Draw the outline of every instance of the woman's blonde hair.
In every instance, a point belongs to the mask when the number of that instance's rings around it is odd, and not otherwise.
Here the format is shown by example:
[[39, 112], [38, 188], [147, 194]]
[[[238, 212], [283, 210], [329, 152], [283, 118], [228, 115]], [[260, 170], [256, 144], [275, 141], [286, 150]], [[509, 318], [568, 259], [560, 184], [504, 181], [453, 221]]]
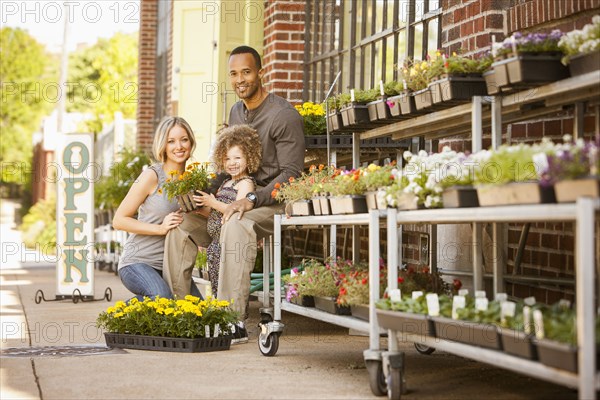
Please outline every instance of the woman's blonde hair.
[[238, 146], [241, 149], [247, 160], [247, 168], [249, 173], [253, 173], [257, 171], [260, 166], [262, 158], [262, 146], [257, 131], [248, 125], [235, 125], [218, 131], [217, 142], [215, 146], [212, 158], [219, 172], [223, 172], [225, 168], [224, 161], [228, 150], [234, 146]]
[[189, 154], [193, 154], [196, 145], [196, 141], [192, 129], [186, 120], [180, 117], [168, 117], [163, 118], [159, 123], [155, 132], [152, 149], [153, 155], [156, 161], [164, 163], [167, 160], [166, 151], [168, 135], [171, 129], [176, 126], [183, 128], [186, 132], [190, 140], [192, 146]]

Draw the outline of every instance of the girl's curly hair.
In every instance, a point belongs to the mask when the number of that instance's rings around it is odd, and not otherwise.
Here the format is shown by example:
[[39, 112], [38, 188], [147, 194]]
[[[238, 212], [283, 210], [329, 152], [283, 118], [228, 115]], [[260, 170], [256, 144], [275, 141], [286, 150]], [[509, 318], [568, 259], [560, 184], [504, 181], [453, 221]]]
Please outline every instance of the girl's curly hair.
[[247, 160], [247, 168], [249, 173], [253, 173], [257, 171], [261, 163], [262, 157], [262, 146], [257, 131], [248, 125], [236, 125], [222, 129], [218, 133], [217, 141], [212, 158], [219, 172], [223, 172], [225, 168], [223, 162], [228, 151], [232, 146], [237, 146], [241, 149]]

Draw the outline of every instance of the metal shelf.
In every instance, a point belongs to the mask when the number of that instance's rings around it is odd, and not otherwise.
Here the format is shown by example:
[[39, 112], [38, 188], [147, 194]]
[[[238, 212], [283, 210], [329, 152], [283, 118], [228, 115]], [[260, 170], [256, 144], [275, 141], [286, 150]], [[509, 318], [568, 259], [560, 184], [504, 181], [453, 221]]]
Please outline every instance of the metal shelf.
[[286, 301], [281, 301], [281, 310], [289, 312], [336, 325], [339, 326], [363, 332], [369, 332], [369, 322], [365, 321], [349, 316], [336, 315], [310, 307], [306, 307], [293, 304]]
[[[577, 102], [590, 101], [598, 101], [600, 94], [600, 71], [594, 71], [587, 74], [569, 78], [542, 86], [500, 96], [501, 112], [503, 123], [513, 123], [561, 111], [564, 106], [569, 106]], [[473, 123], [472, 119], [474, 104], [468, 103], [439, 111], [430, 113], [369, 130], [360, 134], [360, 139], [373, 139], [391, 135], [393, 140], [400, 140], [424, 135], [426, 139], [434, 139], [454, 135], [466, 134], [472, 131]], [[492, 114], [490, 104], [495, 98], [491, 96], [485, 97], [479, 122], [485, 127], [491, 126], [492, 120]]]
[[414, 210], [397, 212], [397, 223], [449, 224], [456, 223], [506, 222], [537, 222], [560, 221], [571, 221], [576, 219], [576, 204], [537, 204], [533, 205], [505, 206], [487, 207], [444, 209]]

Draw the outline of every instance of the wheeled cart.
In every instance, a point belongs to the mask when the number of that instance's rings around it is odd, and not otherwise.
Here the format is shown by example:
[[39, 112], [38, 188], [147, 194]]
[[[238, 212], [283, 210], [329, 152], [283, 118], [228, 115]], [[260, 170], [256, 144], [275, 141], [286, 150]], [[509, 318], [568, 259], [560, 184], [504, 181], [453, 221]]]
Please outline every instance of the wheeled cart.
[[[379, 296], [379, 266], [380, 226], [387, 214], [386, 210], [372, 210], [368, 213], [361, 214], [296, 217], [287, 217], [283, 215], [275, 215], [274, 220], [273, 250], [274, 286], [273, 309], [265, 308], [261, 309], [261, 331], [259, 335], [259, 349], [264, 356], [273, 356], [278, 351], [279, 337], [283, 331], [284, 325], [281, 321], [281, 311], [283, 310], [343, 327], [369, 333], [369, 349], [365, 351], [365, 359], [370, 378], [371, 388], [376, 395], [383, 395], [387, 393], [385, 378], [383, 373], [382, 358], [379, 343], [381, 331], [376, 321], [375, 302]], [[324, 227], [330, 226], [332, 233], [329, 237], [334, 238], [337, 225], [368, 226], [369, 244], [369, 276], [370, 286], [369, 323], [350, 316], [335, 315], [312, 308], [302, 307], [282, 300], [281, 285], [281, 231], [283, 226]], [[335, 250], [335, 243], [332, 239], [331, 248]], [[398, 275], [394, 270], [389, 273]]]
[[[472, 359], [541, 379], [578, 389], [580, 399], [596, 399], [596, 390], [600, 389], [600, 374], [597, 374], [595, 333], [597, 276], [594, 259], [596, 214], [600, 209], [600, 199], [581, 198], [574, 204], [531, 205], [430, 210], [399, 212], [394, 209], [388, 210], [388, 223], [387, 238], [390, 257], [394, 257], [398, 244], [396, 230], [390, 228], [397, 224], [410, 224], [419, 223], [438, 224], [498, 222], [531, 222], [574, 221], [576, 225], [576, 311], [577, 315], [578, 373], [572, 373], [498, 351], [426, 336], [402, 333], [403, 339]], [[383, 353], [383, 365], [389, 365], [390, 374], [388, 383], [389, 397], [393, 399], [399, 399], [402, 391], [403, 371], [402, 354], [397, 351], [398, 331], [389, 330], [389, 351]], [[390, 265], [394, 265], [398, 260], [389, 258]], [[397, 283], [389, 281], [390, 287], [397, 287]], [[496, 267], [495, 272], [501, 269]]]

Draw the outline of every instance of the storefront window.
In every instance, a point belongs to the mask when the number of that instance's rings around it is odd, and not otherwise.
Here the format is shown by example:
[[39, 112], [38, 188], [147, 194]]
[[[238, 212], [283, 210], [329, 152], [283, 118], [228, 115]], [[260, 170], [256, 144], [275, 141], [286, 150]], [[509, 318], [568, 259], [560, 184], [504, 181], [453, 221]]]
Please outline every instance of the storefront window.
[[343, 72], [333, 93], [348, 91], [353, 88], [367, 89], [377, 87], [380, 80], [388, 81], [398, 79], [398, 65], [408, 59], [423, 59], [441, 47], [441, 9], [439, 0], [308, 0], [306, 8], [306, 59], [303, 98], [307, 101], [323, 101], [328, 89], [338, 72]]

